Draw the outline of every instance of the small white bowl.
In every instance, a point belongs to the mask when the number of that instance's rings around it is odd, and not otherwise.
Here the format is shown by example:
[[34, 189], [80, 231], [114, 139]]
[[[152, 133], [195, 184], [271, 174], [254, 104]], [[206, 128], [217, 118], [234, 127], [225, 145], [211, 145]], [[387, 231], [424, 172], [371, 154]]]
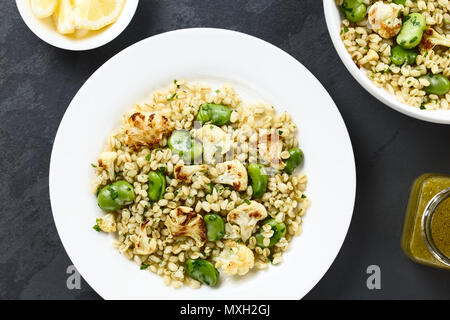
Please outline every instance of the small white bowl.
[[384, 89], [376, 87], [374, 83], [366, 76], [365, 72], [359, 69], [352, 59], [350, 55], [347, 51], [340, 37], [340, 26], [342, 19], [341, 12], [334, 0], [323, 0], [324, 12], [327, 25], [329, 32], [335, 48], [344, 64], [352, 75], [360, 84], [364, 88], [377, 99], [393, 109], [411, 117], [430, 122], [445, 124], [450, 124], [450, 111], [446, 110], [441, 110], [429, 111], [416, 108], [400, 102], [392, 95]]
[[42, 40], [53, 46], [63, 49], [75, 51], [80, 51], [93, 49], [102, 46], [116, 38], [129, 24], [135, 13], [139, 0], [127, 0], [122, 12], [120, 16], [116, 22], [102, 30], [95, 31], [90, 35], [83, 38], [77, 38], [60, 34], [56, 30], [51, 17], [43, 19], [36, 18], [31, 9], [30, 0], [16, 0], [17, 7], [22, 18], [31, 31]]

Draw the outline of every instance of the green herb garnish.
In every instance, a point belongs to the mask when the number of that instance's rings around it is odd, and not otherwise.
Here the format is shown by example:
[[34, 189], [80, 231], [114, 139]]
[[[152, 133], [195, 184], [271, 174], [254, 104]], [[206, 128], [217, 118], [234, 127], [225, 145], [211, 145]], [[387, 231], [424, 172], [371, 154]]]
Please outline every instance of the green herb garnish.
[[175, 92], [172, 96], [167, 99], [167, 101], [170, 101], [176, 97], [176, 93]]

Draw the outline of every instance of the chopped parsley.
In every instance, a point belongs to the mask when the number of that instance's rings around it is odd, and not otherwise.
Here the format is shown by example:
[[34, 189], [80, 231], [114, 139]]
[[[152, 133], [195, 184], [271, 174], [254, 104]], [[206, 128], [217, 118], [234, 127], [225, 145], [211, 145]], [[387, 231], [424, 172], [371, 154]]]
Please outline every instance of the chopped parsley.
[[140, 270], [144, 270], [148, 268], [150, 266], [147, 264], [142, 263], [140, 267]]
[[282, 129], [281, 131], [280, 129], [278, 132], [279, 135], [282, 135], [283, 133]]
[[97, 224], [93, 226], [93, 229], [98, 232], [101, 232], [102, 231], [98, 224], [99, 219], [96, 220]]
[[93, 163], [91, 163], [91, 166], [94, 168], [98, 168], [96, 167], [98, 166]]
[[245, 199], [244, 202], [248, 205], [252, 204], [251, 203], [249, 199]]
[[301, 198], [304, 199], [308, 197], [304, 194], [302, 194]]
[[158, 168], [161, 173], [164, 174], [165, 174], [166, 170], [167, 169], [163, 166], [161, 166]]
[[214, 185], [212, 182], [210, 183], [209, 184], [210, 190], [209, 194], [212, 194], [213, 193]]
[[148, 161], [152, 160], [151, 159], [151, 153], [150, 153], [146, 155], [145, 159]]
[[170, 101], [174, 99], [175, 98], [177, 94], [175, 93], [166, 100], [169, 101]]
[[219, 88], [218, 90], [217, 88], [216, 93], [219, 94], [220, 92]]
[[107, 189], [110, 193], [112, 201], [113, 200], [114, 200], [119, 196], [118, 191], [111, 187], [110, 187]]

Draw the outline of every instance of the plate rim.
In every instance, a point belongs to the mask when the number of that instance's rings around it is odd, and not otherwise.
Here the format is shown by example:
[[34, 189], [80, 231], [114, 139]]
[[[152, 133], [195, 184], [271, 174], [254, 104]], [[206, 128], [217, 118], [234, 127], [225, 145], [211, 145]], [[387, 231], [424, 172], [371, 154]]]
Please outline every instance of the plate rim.
[[[352, 161], [348, 165], [352, 176], [348, 178], [351, 180], [351, 193], [349, 188], [349, 198], [352, 202], [348, 204], [352, 210], [348, 214], [345, 226], [346, 230], [339, 242], [339, 249], [334, 253], [333, 258], [329, 261], [324, 273], [312, 284], [304, 294], [300, 296], [300, 299], [313, 289], [326, 274], [341, 250], [349, 231], [355, 207], [357, 179], [355, 156], [351, 138], [344, 120], [339, 110], [328, 92], [314, 75], [300, 62], [288, 53], [276, 46], [266, 41], [251, 35], [237, 31], [218, 28], [187, 28], [174, 30], [151, 36], [141, 40], [120, 51], [105, 62], [88, 78], [73, 97], [62, 118], [57, 130], [53, 144], [50, 160], [49, 171], [49, 191], [52, 214], [59, 237], [68, 256], [76, 267], [72, 254], [67, 249], [68, 247], [58, 224], [54, 206], [52, 182], [54, 176], [52, 168], [54, 167], [54, 154], [56, 147], [59, 143], [60, 131], [67, 118], [70, 109], [73, 108], [73, 104], [77, 97], [86, 85], [87, 87], [107, 65], [119, 59], [135, 48], [155, 39], [167, 37], [177, 33], [194, 32], [223, 32], [233, 34], [236, 36], [259, 42], [274, 49], [299, 66], [317, 81], [324, 90], [332, 103], [332, 108], [337, 114], [343, 127], [345, 135]], [[91, 281], [83, 276], [83, 270], [77, 269], [92, 289], [104, 299], [109, 299], [108, 294], [106, 294]], [[180, 299], [175, 297], [172, 299]]]

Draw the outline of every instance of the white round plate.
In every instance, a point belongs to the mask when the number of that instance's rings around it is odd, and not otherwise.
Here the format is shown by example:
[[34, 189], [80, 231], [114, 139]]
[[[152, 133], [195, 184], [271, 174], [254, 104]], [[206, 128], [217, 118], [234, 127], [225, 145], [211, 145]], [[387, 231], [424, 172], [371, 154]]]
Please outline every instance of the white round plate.
[[25, 23], [32, 32], [42, 40], [53, 46], [64, 49], [75, 51], [80, 51], [93, 49], [105, 45], [114, 39], [128, 26], [134, 15], [139, 2], [139, 0], [127, 0], [120, 16], [116, 22], [102, 30], [93, 32], [93, 34], [83, 38], [76, 38], [63, 35], [57, 32], [51, 17], [43, 19], [36, 18], [31, 9], [30, 0], [16, 0], [16, 4], [20, 14]]
[[347, 51], [340, 37], [340, 27], [342, 19], [341, 11], [336, 4], [334, 0], [323, 0], [324, 11], [326, 21], [331, 38], [335, 48], [339, 56], [346, 67], [351, 74], [359, 83], [359, 84], [373, 96], [386, 105], [397, 111], [414, 118], [435, 123], [450, 124], [450, 111], [446, 110], [442, 110], [428, 111], [413, 107], [398, 101], [395, 96], [390, 94], [382, 88], [376, 87], [373, 82], [369, 79], [364, 71], [358, 68]]
[[[56, 136], [51, 159], [49, 183], [52, 208], [57, 229], [66, 251], [83, 277], [104, 299], [300, 299], [323, 277], [337, 255], [345, 238], [352, 217], [356, 185], [354, 156], [347, 130], [338, 110], [327, 92], [309, 71], [291, 56], [271, 44], [242, 33], [217, 29], [186, 29], [166, 33], [143, 40], [124, 50], [109, 60], [90, 77], [73, 99], [64, 116]], [[152, 91], [172, 83], [175, 78], [212, 84], [213, 88], [222, 83], [231, 83], [244, 100], [253, 101], [261, 100], [273, 104], [279, 111], [288, 110], [298, 125], [300, 145], [306, 155], [303, 169], [309, 176], [307, 194], [313, 203], [304, 220], [303, 234], [294, 240], [281, 265], [271, 266], [268, 270], [255, 272], [237, 280], [226, 278], [217, 289], [203, 286], [200, 290], [185, 288], [175, 290], [163, 284], [162, 278], [147, 271], [141, 271], [137, 265], [119, 254], [112, 246], [113, 237], [92, 230], [96, 218], [104, 214], [97, 206], [95, 197], [91, 192], [90, 184], [93, 174], [90, 163], [95, 162], [108, 136], [119, 126], [121, 117], [134, 103], [143, 99]]]

